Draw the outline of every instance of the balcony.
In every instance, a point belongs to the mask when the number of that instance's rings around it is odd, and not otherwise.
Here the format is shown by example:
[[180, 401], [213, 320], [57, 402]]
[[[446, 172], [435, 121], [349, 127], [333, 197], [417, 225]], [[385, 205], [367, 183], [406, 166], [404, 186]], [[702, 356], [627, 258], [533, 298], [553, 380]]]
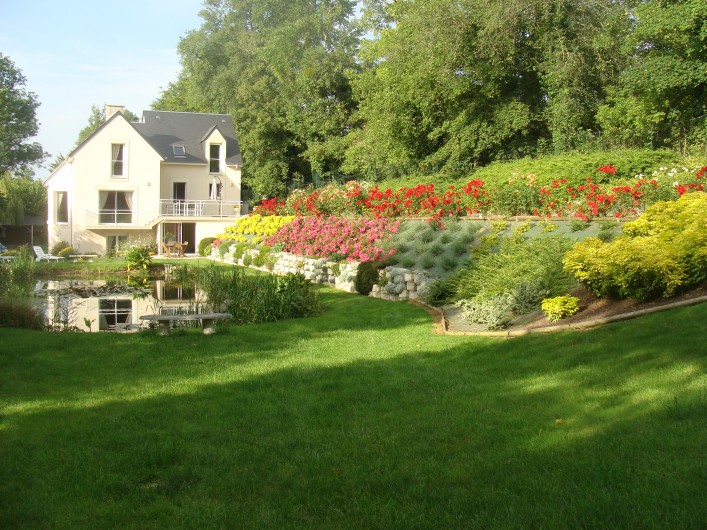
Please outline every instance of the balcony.
[[181, 218], [206, 217], [239, 217], [241, 211], [242, 203], [235, 201], [207, 200], [175, 200], [161, 199], [160, 204], [159, 216], [164, 217], [177, 217]]
[[183, 200], [161, 199], [158, 208], [137, 212], [125, 209], [103, 209], [95, 211], [86, 211], [86, 224], [89, 228], [126, 227], [149, 224], [156, 222], [160, 219], [211, 218], [238, 218], [241, 214], [242, 202], [213, 200]]

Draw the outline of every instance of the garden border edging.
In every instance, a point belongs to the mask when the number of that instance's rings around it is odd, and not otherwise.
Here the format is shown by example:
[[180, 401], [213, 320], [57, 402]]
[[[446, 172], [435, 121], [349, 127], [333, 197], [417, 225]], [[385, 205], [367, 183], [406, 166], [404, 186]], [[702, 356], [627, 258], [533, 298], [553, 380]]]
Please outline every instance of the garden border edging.
[[599, 318], [584, 322], [550, 326], [501, 331], [481, 331], [475, 332], [453, 331], [449, 329], [449, 322], [442, 308], [435, 308], [417, 300], [417, 304], [439, 312], [443, 333], [451, 335], [505, 338], [513, 338], [533, 334], [551, 333], [570, 330], [584, 330], [615, 322], [632, 319], [638, 317], [671, 309], [696, 305], [703, 302], [707, 302], [707, 295], [695, 298], [676, 302], [659, 306], [606, 317]]

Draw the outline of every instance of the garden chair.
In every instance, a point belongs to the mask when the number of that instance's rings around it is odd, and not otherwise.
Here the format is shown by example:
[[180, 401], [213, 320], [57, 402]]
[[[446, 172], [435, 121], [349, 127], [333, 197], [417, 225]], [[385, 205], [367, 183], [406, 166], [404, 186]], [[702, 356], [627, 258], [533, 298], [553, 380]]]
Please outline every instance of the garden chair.
[[168, 245], [164, 242], [161, 243], [161, 244], [163, 252], [166, 256], [166, 257], [170, 257], [171, 255], [170, 249]]
[[44, 252], [40, 246], [33, 246], [34, 253], [35, 253], [37, 262], [45, 260], [48, 262], [53, 261], [59, 261], [64, 259], [64, 257], [61, 257], [50, 254]]

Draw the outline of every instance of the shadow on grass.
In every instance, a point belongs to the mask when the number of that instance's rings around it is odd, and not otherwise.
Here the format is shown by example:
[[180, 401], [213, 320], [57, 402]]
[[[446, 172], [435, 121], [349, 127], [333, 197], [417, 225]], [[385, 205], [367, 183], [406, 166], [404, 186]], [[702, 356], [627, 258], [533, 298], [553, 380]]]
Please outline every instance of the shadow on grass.
[[[429, 319], [414, 307], [365, 302], [358, 323], [341, 328], [342, 316], [251, 327], [207, 338], [189, 333], [172, 337], [110, 337], [110, 346], [54, 373], [38, 371], [52, 354], [24, 362], [4, 360], [3, 395], [5, 410], [0, 427], [0, 527], [301, 528], [527, 528], [531, 527], [696, 528], [705, 520], [704, 502], [707, 388], [704, 372], [705, 304], [592, 330], [503, 341], [433, 336]], [[386, 314], [389, 319], [368, 331], [358, 325]], [[53, 335], [63, 342], [84, 336]], [[10, 378], [28, 378], [7, 388]]]

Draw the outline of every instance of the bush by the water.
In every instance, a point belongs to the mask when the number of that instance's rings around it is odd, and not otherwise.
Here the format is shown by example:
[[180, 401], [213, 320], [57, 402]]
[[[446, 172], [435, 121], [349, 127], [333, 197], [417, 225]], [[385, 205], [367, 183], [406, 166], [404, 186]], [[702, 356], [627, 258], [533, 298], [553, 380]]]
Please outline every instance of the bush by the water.
[[31, 304], [28, 300], [0, 299], [0, 327], [12, 327], [42, 330], [46, 325], [43, 313], [36, 305]]
[[212, 243], [215, 241], [216, 237], [207, 237], [202, 239], [199, 243], [198, 248], [198, 254], [201, 256], [210, 256], [211, 254]]
[[657, 203], [649, 208], [642, 217], [623, 226], [624, 233], [606, 244], [597, 238], [589, 238], [575, 245], [565, 256], [564, 265], [566, 271], [573, 275], [593, 293], [600, 297], [630, 298], [641, 301], [670, 296], [693, 287], [707, 280], [707, 224], [704, 219], [707, 208], [707, 192], [693, 192], [682, 196], [678, 201]]
[[224, 310], [232, 314], [236, 323], [243, 324], [273, 321], [314, 315], [322, 311], [317, 288], [301, 274], [290, 274], [283, 276], [275, 276], [267, 274], [250, 274], [238, 267], [226, 270], [214, 267], [204, 269], [200, 283], [207, 295], [210, 305], [216, 310]]

